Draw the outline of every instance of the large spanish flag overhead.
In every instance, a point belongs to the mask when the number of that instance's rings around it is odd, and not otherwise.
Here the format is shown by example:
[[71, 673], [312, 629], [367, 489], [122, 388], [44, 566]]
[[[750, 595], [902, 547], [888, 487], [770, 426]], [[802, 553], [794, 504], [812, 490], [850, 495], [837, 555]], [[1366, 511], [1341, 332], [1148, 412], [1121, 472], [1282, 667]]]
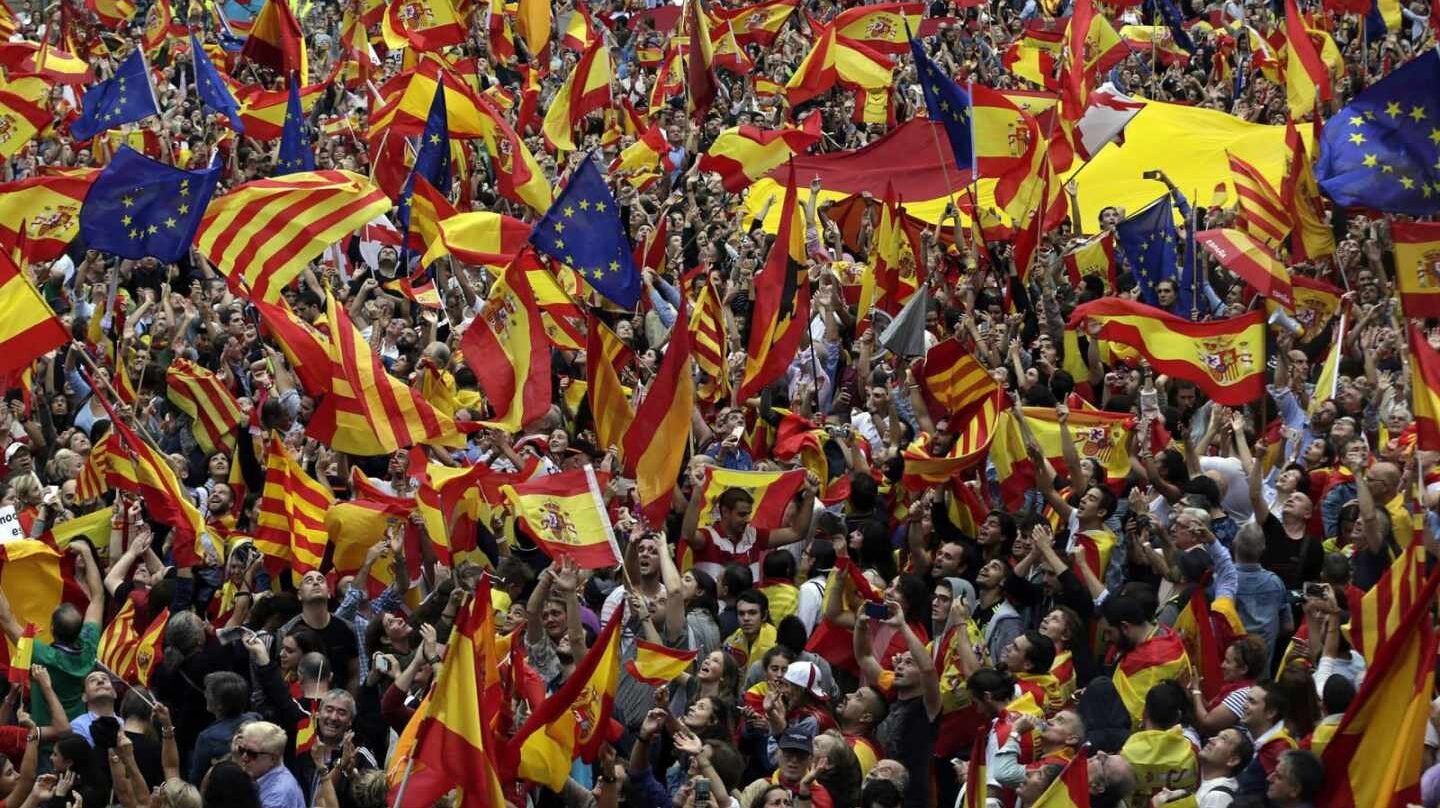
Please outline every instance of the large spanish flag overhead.
[[1078, 328], [1088, 321], [1100, 324], [1099, 338], [1131, 348], [1145, 356], [1158, 372], [1196, 383], [1211, 399], [1226, 405], [1239, 406], [1252, 402], [1264, 394], [1266, 359], [1264, 310], [1256, 310], [1239, 317], [1216, 321], [1195, 323], [1143, 304], [1111, 297], [1082, 304], [1074, 309], [1067, 327]]
[[1353, 806], [1396, 808], [1415, 803], [1419, 797], [1425, 734], [1434, 687], [1437, 639], [1431, 612], [1440, 583], [1440, 570], [1428, 576], [1413, 605], [1402, 618], [1400, 630], [1374, 652], [1361, 689], [1349, 706], [1323, 754], [1325, 785], [1317, 802], [1318, 808], [1349, 808]]
[[552, 559], [571, 558], [583, 569], [605, 569], [621, 564], [620, 552], [605, 508], [602, 489], [609, 475], [597, 475], [593, 468], [588, 465], [582, 468], [539, 477], [535, 480], [502, 487], [502, 491], [519, 518], [540, 546]]
[[550, 405], [550, 348], [528, 274], [517, 258], [494, 284], [481, 311], [462, 336], [461, 349], [492, 409], [489, 426], [514, 432], [545, 414]]
[[906, 53], [909, 47], [909, 36], [906, 26], [907, 17], [919, 21], [924, 15], [925, 7], [923, 3], [907, 3], [894, 2], [856, 6], [844, 10], [832, 20], [831, 27], [840, 36], [866, 45], [878, 52], [893, 54]]
[[1409, 341], [1411, 356], [1416, 369], [1412, 383], [1412, 409], [1418, 428], [1418, 448], [1425, 450], [1440, 450], [1440, 355], [1430, 344], [1420, 329], [1412, 325], [1409, 331]]

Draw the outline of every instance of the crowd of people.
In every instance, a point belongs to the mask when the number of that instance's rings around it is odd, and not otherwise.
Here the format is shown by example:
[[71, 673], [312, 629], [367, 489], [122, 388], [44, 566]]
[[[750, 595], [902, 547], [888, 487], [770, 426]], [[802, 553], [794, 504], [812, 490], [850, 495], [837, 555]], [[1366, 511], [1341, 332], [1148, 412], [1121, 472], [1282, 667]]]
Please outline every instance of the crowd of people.
[[[448, 565], [416, 503], [425, 484], [411, 448], [371, 458], [338, 451], [306, 433], [325, 391], [311, 388], [250, 303], [196, 252], [178, 263], [117, 259], [75, 240], [64, 256], [26, 269], [74, 339], [11, 379], [0, 417], [3, 496], [28, 538], [59, 547], [65, 601], [43, 616], [1, 582], [0, 625], [10, 642], [10, 694], [0, 711], [0, 791], [8, 807], [371, 808], [405, 802], [406, 758], [461, 615], [484, 577], [497, 633], [512, 642], [498, 746], [575, 673], [611, 621], [621, 621], [618, 683], [599, 752], [577, 756], [560, 792], [501, 771], [507, 805], [756, 808], [1030, 807], [1082, 767], [1091, 808], [1191, 800], [1200, 807], [1332, 805], [1323, 753], [1376, 661], [1376, 638], [1358, 639], [1359, 605], [1414, 542], [1433, 550], [1440, 521], [1440, 454], [1416, 448], [1412, 372], [1387, 216], [1331, 208], [1334, 253], [1288, 262], [1287, 272], [1345, 289], [1338, 314], [1313, 329], [1270, 318], [1265, 395], [1233, 408], [1065, 320], [1076, 305], [1112, 295], [1180, 312], [1176, 279], [1147, 280], [1119, 254], [1114, 278], [1068, 275], [1064, 257], [1097, 232], [1076, 215], [1043, 234], [1025, 282], [1014, 263], [1016, 233], [979, 235], [951, 209], [925, 227], [906, 271], [925, 306], [926, 349], [957, 346], [988, 372], [1000, 412], [1053, 427], [1054, 447], [1024, 428], [1025, 490], [985, 456], [954, 480], [914, 482], [916, 460], [942, 458], [974, 435], [933, 396], [934, 366], [888, 349], [852, 296], [851, 268], [877, 261], [883, 185], [868, 189], [857, 220], [802, 187], [809, 307], [796, 357], [754, 397], [738, 396], [761, 282], [774, 237], [698, 162], [725, 128], [823, 118], [815, 155], [857, 150], [928, 111], [910, 52], [895, 54], [890, 112], [872, 120], [862, 94], [840, 85], [795, 109], [780, 90], [845, 3], [803, 0], [767, 45], [747, 44], [753, 75], [719, 71], [719, 98], [698, 121], [681, 93], [652, 106], [667, 63], [653, 58], [684, 23], [681, 8], [601, 0], [581, 9], [553, 0], [556, 35], [543, 54], [493, 54], [492, 3], [457, 4], [471, 31], [451, 55], [474, 58], [474, 78], [513, 120], [536, 85], [540, 114], [518, 128], [554, 189], [590, 154], [603, 170], [637, 135], [611, 133], [620, 100], [664, 131], [663, 168], [646, 184], [611, 176], [628, 238], [644, 252], [641, 303], [631, 312], [580, 299], [631, 351], [618, 375], [637, 400], [659, 374], [680, 311], [707, 288], [719, 299], [725, 380], [702, 377], [684, 462], [665, 519], [644, 519], [632, 485], [604, 490], [623, 564], [595, 570], [547, 553], [499, 501], [468, 542], [485, 552]], [[299, 319], [322, 322], [329, 295], [343, 305], [389, 373], [409, 386], [440, 370], [457, 421], [486, 421], [492, 408], [460, 343], [503, 269], [444, 257], [433, 270], [439, 306], [426, 306], [397, 286], [422, 252], [352, 237], [311, 264], [284, 295]], [[1169, 34], [1151, 4], [1095, 5], [1115, 27], [1143, 26], [1153, 37], [1103, 76], [1129, 97], [1212, 109], [1252, 123], [1285, 124], [1286, 88], [1266, 60], [1286, 25], [1278, 4], [1180, 2], [1193, 53], [1161, 46]], [[0, 167], [5, 182], [107, 164], [121, 139], [181, 168], [223, 164], [221, 191], [275, 173], [279, 143], [235, 134], [200, 106], [191, 54], [175, 36], [151, 62], [160, 117], [80, 143], [68, 134], [78, 103], [70, 87], [50, 93], [54, 121]], [[598, 435], [590, 400], [570, 394], [586, 375], [585, 351], [553, 345], [550, 411], [519, 431], [467, 431], [463, 449], [421, 449], [426, 463], [548, 475], [585, 466], [623, 468]], [[371, 31], [380, 61], [368, 86], [335, 79], [345, 7], [306, 0], [295, 5], [319, 91], [308, 114], [317, 168], [382, 174], [396, 154], [363, 137], [379, 84], [414, 65]], [[346, 522], [333, 523], [321, 564], [301, 574], [251, 541], [272, 451], [284, 451], [340, 500], [384, 500], [394, 520], [351, 564], [340, 560]], [[960, 83], [1037, 91], [1007, 56], [1034, 31], [1063, 32], [1070, 2], [933, 2], [916, 5], [928, 57]], [[175, 557], [175, 532], [146, 495], [86, 479], [115, 418], [156, 443], [218, 542], [194, 564]], [[1326, 4], [1304, 9], [1338, 48], [1339, 76], [1325, 115], [1435, 43], [1425, 3], [1409, 3], [1399, 31], [1365, 30], [1364, 14]], [[588, 13], [615, 63], [613, 107], [589, 115], [567, 155], [548, 149], [538, 124], [581, 54], [559, 42], [564, 19]], [[12, 39], [72, 48], [104, 79], [141, 40], [149, 3], [115, 37], [78, 3], [11, 2]], [[203, 447], [166, 381], [178, 361], [212, 372], [248, 415], [230, 447]], [[451, 192], [459, 209], [539, 217], [501, 189], [482, 141], [470, 141], [468, 169]], [[1244, 281], [1200, 254], [1203, 320], [1262, 307]], [[805, 468], [805, 482], [779, 507], [741, 486], [701, 495], [714, 470], [766, 474]], [[1423, 777], [1409, 801], [1440, 805], [1440, 732], [1396, 736]], [[684, 672], [657, 688], [627, 667], [650, 643], [695, 656]], [[1096, 412], [1125, 416], [1119, 446], [1084, 437], [1073, 423]], [[209, 48], [223, 40], [209, 7], [174, 9]], [[1229, 226], [1236, 206], [1198, 202], [1191, 228]], [[229, 56], [236, 84], [284, 82]], [[57, 543], [65, 525], [108, 508], [111, 520]], [[810, 452], [779, 451], [777, 433], [804, 435]], [[1111, 232], [1131, 212], [1107, 206], [1098, 227]], [[126, 635], [133, 641], [126, 667], [113, 663]], [[1318, 388], [1333, 345], [1340, 359]], [[164, 614], [163, 635], [141, 637]]]

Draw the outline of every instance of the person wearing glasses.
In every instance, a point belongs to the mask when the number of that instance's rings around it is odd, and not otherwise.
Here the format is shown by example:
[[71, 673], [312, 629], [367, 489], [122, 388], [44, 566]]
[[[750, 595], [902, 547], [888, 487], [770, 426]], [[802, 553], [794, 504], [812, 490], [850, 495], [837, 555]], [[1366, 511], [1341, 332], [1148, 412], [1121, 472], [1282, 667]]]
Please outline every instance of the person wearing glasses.
[[245, 725], [237, 737], [234, 748], [236, 759], [258, 786], [261, 808], [308, 808], [298, 781], [284, 764], [284, 755], [287, 739], [285, 731], [273, 722], [257, 721]]

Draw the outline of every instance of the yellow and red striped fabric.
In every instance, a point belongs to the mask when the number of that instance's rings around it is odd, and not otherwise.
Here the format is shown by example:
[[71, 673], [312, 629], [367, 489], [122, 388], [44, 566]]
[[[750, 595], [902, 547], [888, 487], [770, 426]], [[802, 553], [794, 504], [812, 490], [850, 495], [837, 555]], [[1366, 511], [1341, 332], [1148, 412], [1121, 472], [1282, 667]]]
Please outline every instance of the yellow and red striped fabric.
[[459, 437], [454, 420], [436, 411], [418, 391], [389, 375], [375, 350], [366, 342], [343, 307], [327, 294], [327, 319], [330, 335], [329, 349], [332, 375], [328, 394], [322, 400], [309, 425], [308, 434], [340, 451], [364, 455], [386, 454], [419, 443], [454, 445]]
[[1415, 377], [1412, 383], [1412, 411], [1415, 417], [1417, 436], [1417, 448], [1431, 451], [1440, 450], [1440, 357], [1419, 329], [1412, 325], [1408, 335], [1411, 354], [1415, 367]]
[[391, 208], [391, 201], [366, 178], [348, 171], [332, 170], [300, 173], [248, 182], [211, 202], [196, 234], [196, 246], [237, 290], [248, 290], [257, 298], [268, 303], [277, 301], [283, 288], [302, 272], [307, 263], [348, 234]]
[[493, 285], [482, 310], [462, 336], [461, 349], [493, 411], [487, 425], [514, 432], [544, 414], [550, 405], [550, 352], [529, 274], [517, 259]]
[[1280, 194], [1259, 170], [1249, 163], [1233, 154], [1228, 154], [1229, 166], [1238, 199], [1237, 226], [1274, 247], [1283, 242], [1293, 228], [1293, 218], [1282, 202]]
[[223, 547], [208, 534], [203, 517], [188, 497], [164, 454], [140, 437], [121, 420], [111, 419], [116, 440], [109, 447], [105, 470], [106, 480], [110, 487], [138, 493], [143, 497], [149, 518], [170, 526], [174, 532], [173, 555], [178, 566], [192, 566], [202, 562], [201, 543], [209, 539], [214, 553], [223, 561]]
[[626, 469], [634, 472], [642, 511], [651, 524], [661, 524], [670, 506], [670, 497], [687, 449], [696, 395], [694, 376], [691, 368], [692, 340], [689, 327], [689, 307], [682, 295], [681, 305], [659, 368], [639, 406], [623, 441], [622, 451]]
[[831, 28], [841, 37], [861, 43], [881, 53], [899, 54], [908, 51], [910, 33], [907, 29], [906, 17], [919, 21], [924, 16], [925, 8], [923, 3], [905, 3], [893, 2], [857, 6], [844, 10], [831, 22]]
[[291, 9], [287, 0], [267, 0], [253, 22], [240, 54], [257, 64], [271, 68], [281, 75], [286, 77], [296, 72], [302, 85], [309, 80], [307, 51], [303, 32]]
[[627, 673], [638, 682], [654, 687], [667, 684], [683, 673], [698, 655], [698, 651], [687, 651], [671, 649], [664, 646], [640, 640], [636, 644], [636, 653], [633, 659], [627, 661], [624, 666]]
[[722, 131], [699, 161], [699, 170], [720, 173], [723, 186], [729, 193], [738, 193], [796, 154], [804, 152], [821, 138], [821, 116], [812, 114], [799, 126], [789, 126], [776, 130], [768, 130], [750, 125], [738, 126]]
[[752, 290], [752, 318], [743, 377], [738, 395], [742, 399], [758, 395], [764, 387], [779, 378], [798, 352], [802, 335], [810, 322], [810, 287], [804, 276], [807, 253], [805, 245], [805, 225], [798, 201], [793, 162], [787, 174], [787, 184], [781, 207], [781, 222], [776, 241], [772, 245], [765, 265]]
[[113, 672], [120, 674], [132, 668], [140, 639], [139, 631], [135, 625], [135, 605], [131, 599], [125, 598], [119, 611], [106, 626], [100, 638], [97, 656], [100, 663]]
[[804, 484], [806, 476], [804, 469], [793, 469], [781, 472], [769, 471], [736, 471], [708, 465], [698, 494], [701, 498], [699, 525], [703, 527], [712, 525], [719, 520], [718, 498], [727, 490], [733, 488], [742, 489], [751, 495], [753, 502], [751, 525], [760, 530], [771, 530], [782, 526], [787, 507]]
[[611, 101], [611, 84], [615, 76], [608, 49], [603, 39], [596, 38], [583, 53], [551, 102], [543, 121], [542, 130], [549, 148], [562, 152], [575, 150], [574, 131], [589, 113], [609, 105]]
[[1191, 664], [1182, 639], [1178, 633], [1166, 626], [1157, 626], [1152, 636], [1121, 657], [1111, 678], [1136, 727], [1140, 725], [1146, 695], [1156, 684], [1169, 679], [1182, 679], [1189, 674]]
[[528, 240], [531, 228], [529, 224], [503, 214], [486, 211], [461, 212], [437, 223], [438, 238], [431, 242], [422, 259], [422, 264], [427, 265], [449, 254], [468, 266], [490, 266], [503, 267], [515, 258]]
[[295, 570], [301, 574], [319, 568], [328, 545], [325, 517], [335, 498], [329, 487], [319, 483], [303, 470], [279, 439], [271, 438], [267, 447], [265, 484], [258, 504], [254, 537], [256, 547], [271, 557], [292, 562]]
[[79, 212], [91, 185], [100, 172], [98, 168], [73, 175], [41, 176], [0, 184], [0, 249], [9, 255], [23, 244], [25, 261], [30, 262], [52, 261], [60, 257], [79, 233]]
[[588, 465], [555, 474], [543, 475], [529, 481], [502, 486], [501, 490], [516, 516], [545, 553], [552, 559], [571, 558], [582, 569], [605, 569], [621, 564], [621, 554], [603, 502], [602, 489], [608, 481], [608, 474], [598, 474]]
[[1202, 231], [1195, 234], [1196, 241], [1202, 245], [1226, 268], [1237, 275], [1263, 296], [1275, 301], [1289, 311], [1294, 311], [1294, 295], [1286, 266], [1270, 249], [1253, 235], [1236, 229], [1225, 228]]
[[740, 45], [758, 44], [768, 46], [777, 36], [799, 4], [798, 0], [763, 0], [759, 2], [732, 9], [713, 7], [714, 15], [723, 23], [728, 23]]
[[1395, 222], [1391, 227], [1394, 244], [1396, 283], [1404, 316], [1411, 318], [1432, 317], [1440, 316], [1440, 272], [1434, 257], [1440, 250], [1440, 223], [1426, 222]]
[[823, 95], [837, 83], [843, 83], [846, 87], [873, 90], [893, 86], [893, 61], [883, 54], [867, 45], [838, 36], [833, 27], [816, 36], [815, 44], [786, 83], [785, 92], [793, 106]]
[[149, 687], [154, 669], [162, 657], [163, 641], [171, 611], [167, 608], [158, 614], [139, 637], [135, 648], [134, 669], [123, 674], [128, 681], [136, 682], [144, 687]]
[[16, 374], [26, 369], [37, 359], [69, 341], [69, 333], [32, 282], [21, 271], [8, 252], [0, 251], [0, 376]]
[[959, 413], [969, 406], [994, 393], [996, 383], [987, 370], [956, 340], [944, 340], [927, 352], [921, 379], [926, 391], [944, 411], [952, 414]]
[[50, 83], [37, 75], [0, 82], [0, 122], [4, 125], [5, 138], [0, 141], [0, 157], [8, 158], [13, 156], [29, 143], [38, 133], [49, 127], [53, 119], [49, 106], [49, 95]]
[[690, 323], [693, 355], [696, 367], [703, 375], [697, 386], [697, 395], [701, 400], [711, 403], [716, 403], [728, 395], [730, 387], [727, 361], [727, 340], [724, 315], [719, 295], [712, 285], [707, 281], [693, 303], [693, 311]]
[[[48, 42], [42, 43], [27, 41], [0, 43], [0, 67], [4, 67], [11, 76], [37, 75], [59, 84], [72, 85], [87, 85], [95, 82], [95, 75], [87, 61], [70, 52], [53, 47]], [[123, 15], [116, 24], [117, 29], [126, 24], [133, 14], [136, 6], [128, 0], [121, 0], [115, 4], [115, 10]]]
[[[288, 103], [288, 90], [267, 90], [257, 85], [243, 84], [231, 80], [226, 82], [240, 106], [240, 119], [245, 128], [245, 136], [261, 140], [276, 140], [282, 136], [284, 120]], [[329, 85], [326, 81], [302, 87], [299, 92], [301, 108], [308, 115]]]
[[620, 446], [635, 417], [635, 412], [616, 371], [613, 360], [625, 347], [613, 331], [597, 318], [592, 317], [587, 325], [586, 373], [587, 393], [599, 445], [603, 447]]
[[176, 358], [166, 370], [167, 399], [193, 419], [192, 431], [200, 447], [208, 454], [222, 448], [229, 452], [234, 449], [237, 428], [244, 422], [246, 417], [233, 393], [210, 371], [184, 358]]
[[450, 0], [402, 0], [389, 3], [385, 15], [382, 19], [382, 35], [387, 47], [393, 50], [408, 47], [420, 52], [437, 50], [462, 43], [467, 33], [466, 24]]

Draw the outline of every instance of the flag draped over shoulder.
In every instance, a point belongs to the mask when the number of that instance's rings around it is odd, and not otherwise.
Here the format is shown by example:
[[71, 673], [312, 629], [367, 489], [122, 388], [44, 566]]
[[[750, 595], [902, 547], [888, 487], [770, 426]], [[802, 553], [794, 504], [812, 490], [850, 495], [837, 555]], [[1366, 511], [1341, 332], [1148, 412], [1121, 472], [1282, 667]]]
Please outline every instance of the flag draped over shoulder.
[[1236, 318], [1200, 323], [1190, 322], [1158, 309], [1118, 298], [1103, 298], [1075, 307], [1067, 327], [1076, 329], [1088, 321], [1100, 324], [1099, 338], [1132, 348], [1146, 357], [1158, 372], [1196, 383], [1211, 399], [1223, 404], [1238, 406], [1258, 399], [1264, 392], [1266, 357], [1264, 311], [1256, 310]]
[[604, 504], [602, 488], [609, 475], [599, 475], [588, 465], [582, 468], [544, 476], [532, 481], [503, 486], [502, 491], [521, 521], [551, 559], [571, 558], [583, 569], [605, 569], [621, 564], [620, 552]]
[[[1068, 763], [1060, 774], [1033, 803], [1032, 808], [1090, 808], [1090, 786], [1088, 774], [1088, 756], [1083, 752], [1078, 754]], [[978, 789], [982, 794], [986, 789]]]
[[1158, 625], [1154, 635], [1121, 657], [1112, 676], [1115, 687], [1135, 723], [1138, 727], [1143, 713], [1145, 696], [1153, 686], [1168, 679], [1181, 678], [1188, 675], [1191, 664], [1181, 636], [1168, 627]]
[[326, 170], [251, 181], [216, 199], [205, 212], [194, 242], [204, 256], [227, 278], [233, 289], [248, 290], [255, 298], [272, 303], [279, 299], [281, 291], [302, 272], [306, 264], [342, 238], [390, 209], [390, 201], [381, 190], [362, 176], [344, 170]]
[[1341, 808], [1345, 806], [1401, 806], [1414, 803], [1420, 794], [1421, 756], [1434, 686], [1437, 638], [1430, 613], [1440, 584], [1440, 571], [1427, 576], [1413, 604], [1400, 620], [1399, 630], [1375, 650], [1363, 684], [1323, 752], [1325, 784], [1316, 803], [1319, 808]]

